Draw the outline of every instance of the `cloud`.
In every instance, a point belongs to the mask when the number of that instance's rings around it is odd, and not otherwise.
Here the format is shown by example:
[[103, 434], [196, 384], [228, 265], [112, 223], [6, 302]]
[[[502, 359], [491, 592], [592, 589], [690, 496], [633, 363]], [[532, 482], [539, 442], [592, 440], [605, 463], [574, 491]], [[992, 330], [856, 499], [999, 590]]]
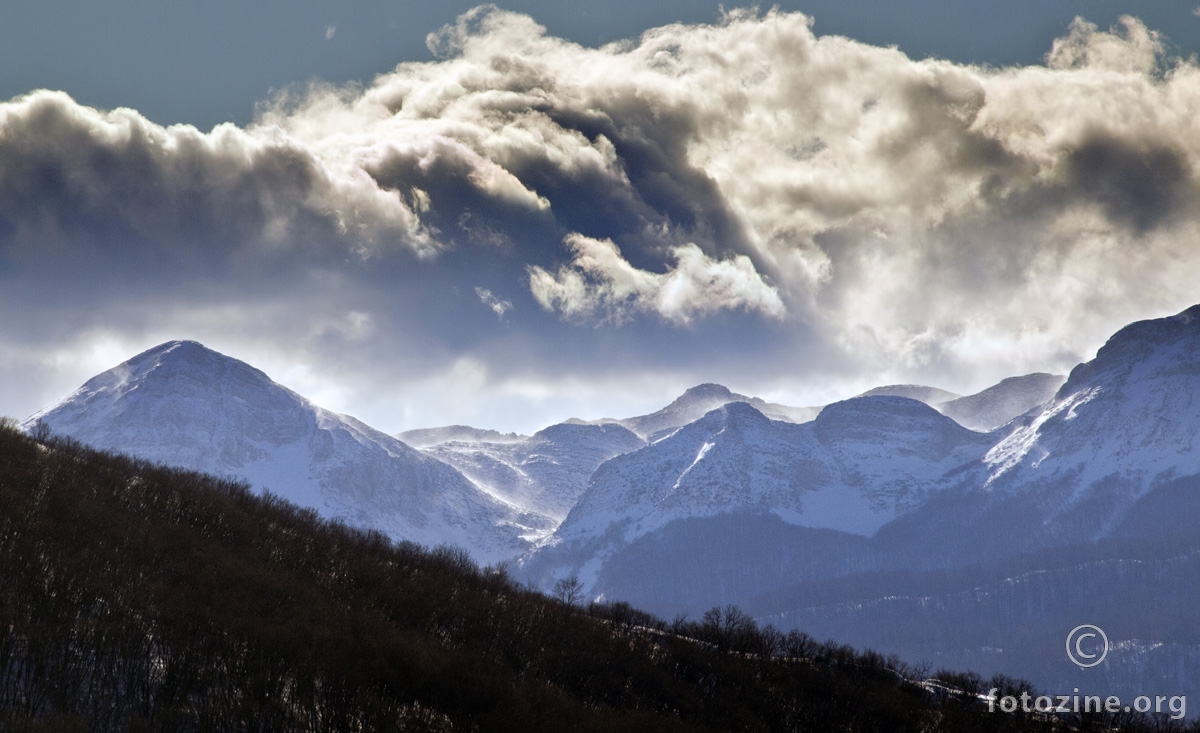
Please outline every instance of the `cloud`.
[[623, 381], [639, 369], [653, 385], [736, 378], [763, 385], [904, 379], [966, 389], [1021, 371], [1069, 368], [1124, 322], [1180, 310], [1193, 302], [1200, 267], [1200, 66], [1168, 55], [1166, 39], [1129, 16], [1105, 30], [1078, 18], [1048, 50], [1045, 65], [996, 69], [909, 58], [897, 50], [813, 33], [811, 19], [800, 13], [733, 11], [711, 26], [668, 25], [621, 43], [590, 49], [553, 37], [529, 17], [483, 6], [428, 37], [436, 61], [401, 64], [362, 86], [316, 84], [263, 101], [253, 125], [212, 129], [156, 125], [132, 110], [90, 109], [61, 92], [40, 91], [0, 104], [0, 347], [17, 356], [2, 377], [28, 381], [42, 354], [184, 336], [253, 350], [268, 341], [288, 360], [346, 376], [357, 385], [340, 409], [381, 404], [375, 397], [462, 362], [480, 366], [480, 385], [549, 384], [564, 378]]
[[325, 39], [328, 40], [332, 39], [335, 35], [337, 31], [336, 25], [331, 24], [326, 27], [324, 35]]
[[323, 157], [310, 147], [270, 129], [243, 130], [227, 123], [206, 134], [184, 125], [162, 128], [129, 109], [104, 112], [79, 105], [64, 93], [41, 91], [0, 104], [0, 217], [9, 228], [5, 249], [32, 251], [54, 240], [71, 249], [87, 249], [87, 243], [103, 238], [105, 247], [124, 247], [140, 256], [152, 253], [216, 258], [234, 251], [325, 247], [328, 241], [366, 257], [381, 243], [423, 252], [434, 246], [408, 202], [380, 188], [363, 170]]
[[490, 290], [479, 287], [475, 287], [475, 291], [481, 302], [489, 308], [496, 314], [498, 318], [503, 319], [506, 313], [512, 310], [513, 306], [511, 302], [497, 298]]
[[741, 255], [721, 261], [710, 259], [694, 244], [678, 246], [671, 250], [677, 264], [662, 274], [637, 269], [624, 259], [612, 240], [596, 240], [572, 233], [565, 241], [574, 254], [572, 262], [552, 274], [537, 266], [530, 268], [530, 288], [537, 301], [546, 309], [558, 311], [569, 320], [590, 321], [597, 319], [621, 324], [640, 312], [654, 312], [668, 322], [685, 325], [697, 317], [716, 310], [742, 308], [778, 318], [785, 314], [785, 308], [775, 289], [766, 284], [746, 256]]
[[1163, 52], [1162, 34], [1149, 30], [1141, 21], [1127, 15], [1120, 18], [1121, 26], [1108, 33], [1101, 33], [1097, 26], [1077, 16], [1072, 23], [1067, 36], [1056, 40], [1047, 56], [1047, 65], [1053, 69], [1084, 69], [1144, 74], [1155, 71]]

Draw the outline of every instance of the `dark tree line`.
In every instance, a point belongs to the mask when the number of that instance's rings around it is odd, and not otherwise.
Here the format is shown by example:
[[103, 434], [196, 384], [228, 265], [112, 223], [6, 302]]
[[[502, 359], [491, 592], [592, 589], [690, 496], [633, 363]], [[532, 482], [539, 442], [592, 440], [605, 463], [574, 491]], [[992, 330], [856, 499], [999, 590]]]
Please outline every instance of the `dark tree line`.
[[972, 694], [979, 680], [943, 674], [947, 686], [934, 691], [906, 680], [915, 674], [895, 660], [758, 626], [737, 608], [714, 609], [698, 621], [665, 622], [622, 603], [582, 605], [568, 586], [559, 601], [515, 584], [501, 568], [477, 568], [461, 550], [427, 549], [323, 520], [277, 498], [255, 496], [246, 485], [90, 450], [66, 439], [43, 436], [40, 443], [5, 425], [0, 437], [0, 730], [25, 731], [747, 730], [977, 731], [1081, 729], [1077, 722], [986, 713]]

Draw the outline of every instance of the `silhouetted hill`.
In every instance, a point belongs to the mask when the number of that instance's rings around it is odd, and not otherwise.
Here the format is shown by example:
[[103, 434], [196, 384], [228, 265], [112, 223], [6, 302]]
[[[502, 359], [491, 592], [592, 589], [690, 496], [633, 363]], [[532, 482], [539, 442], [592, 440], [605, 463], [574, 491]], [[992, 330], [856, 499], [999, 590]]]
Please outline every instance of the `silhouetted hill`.
[[478, 569], [461, 551], [394, 543], [378, 532], [350, 529], [270, 496], [258, 498], [244, 485], [88, 449], [69, 439], [36, 441], [5, 425], [0, 432], [0, 730], [323, 730], [843, 730], [918, 731], [1063, 730], [1050, 722], [989, 712], [970, 693], [985, 683], [968, 675], [940, 675], [968, 693], [905, 680], [914, 674], [894, 660], [759, 627], [736, 608], [714, 609], [698, 622], [663, 623], [624, 604], [572, 605], [515, 585], [501, 569]]

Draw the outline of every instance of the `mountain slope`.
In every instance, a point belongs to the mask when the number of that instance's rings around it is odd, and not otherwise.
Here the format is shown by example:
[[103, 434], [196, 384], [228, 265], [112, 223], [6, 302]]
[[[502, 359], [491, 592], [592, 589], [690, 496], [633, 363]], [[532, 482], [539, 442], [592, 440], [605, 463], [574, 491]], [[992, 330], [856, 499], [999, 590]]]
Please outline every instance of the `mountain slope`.
[[1103, 508], [1102, 514], [1093, 517], [1092, 528], [1101, 534], [1107, 532], [1133, 502], [1157, 484], [1200, 473], [1200, 305], [1174, 316], [1131, 324], [1114, 334], [1092, 360], [1076, 367], [1054, 397], [1041, 410], [1027, 414], [986, 456], [986, 485], [990, 491], [1021, 492], [1052, 485], [1065, 501], [1061, 511], [1086, 501]]
[[963, 426], [976, 431], [985, 432], [998, 428], [1051, 399], [1066, 380], [1066, 376], [1041, 373], [1007, 378], [996, 384], [977, 393], [937, 404], [937, 409]]
[[480, 561], [489, 562], [513, 556], [528, 546], [528, 539], [554, 526], [548, 518], [525, 512], [484, 492], [451, 467], [349, 417], [326, 411], [274, 382], [258, 369], [189, 341], [176, 341], [157, 346], [88, 381], [70, 396], [26, 420], [26, 430], [41, 421], [52, 431], [103, 449], [115, 450], [171, 465], [244, 478], [259, 488], [353, 525], [380, 529], [390, 536], [432, 545], [447, 542], [465, 547]]
[[[989, 672], [1021, 669], [1038, 683], [1062, 689], [1095, 687], [1098, 682], [1063, 660], [1061, 641], [1072, 627], [1085, 621], [1105, 628], [1114, 644], [1100, 679], [1107, 694], [1136, 694], [1149, 686], [1189, 690], [1199, 679], [1200, 641], [1190, 620], [1196, 603], [1195, 573], [1200, 557], [1200, 333], [1200, 305], [1171, 317], [1133, 323], [1114, 334], [1091, 361], [1078, 365], [1050, 400], [1007, 425], [982, 460], [966, 463], [953, 476], [954, 485], [884, 527], [858, 552], [861, 568], [816, 582], [801, 577], [788, 588], [766, 593], [753, 606], [776, 623], [792, 624], [911, 658], [937, 658]], [[890, 558], [891, 565], [869, 563], [870, 558]]]
[[982, 454], [992, 444], [987, 437], [967, 430], [917, 401], [893, 397], [864, 397], [830, 405], [812, 423], [796, 424], [771, 420], [747, 403], [735, 402], [722, 406], [647, 448], [608, 461], [596, 471], [586, 492], [556, 534], [557, 539], [584, 533], [604, 533], [611, 524], [632, 522], [625, 536], [635, 536], [680, 518], [746, 511], [773, 513], [793, 524], [867, 534], [917, 502], [929, 486], [948, 471]]
[[642, 447], [645, 443], [637, 434], [617, 424], [592, 425], [563, 423], [549, 427], [522, 441], [496, 442], [475, 442], [457, 441], [445, 442], [426, 448], [428, 453], [453, 466], [491, 493], [519, 507], [547, 515], [558, 521], [565, 517], [587, 485], [587, 481], [598, 466], [610, 458]]

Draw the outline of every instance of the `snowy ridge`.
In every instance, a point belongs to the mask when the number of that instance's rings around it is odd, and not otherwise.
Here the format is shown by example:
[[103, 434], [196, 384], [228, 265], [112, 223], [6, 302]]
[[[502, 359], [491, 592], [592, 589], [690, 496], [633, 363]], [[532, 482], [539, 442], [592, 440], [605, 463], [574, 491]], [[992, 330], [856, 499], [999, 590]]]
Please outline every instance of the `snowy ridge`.
[[480, 429], [462, 425], [416, 429], [404, 431], [393, 436], [412, 447], [423, 448], [450, 442], [485, 443], [514, 443], [528, 440], [529, 436], [512, 433], [504, 433], [489, 429]]
[[563, 564], [593, 583], [608, 558], [632, 542], [679, 520], [738, 514], [774, 515], [788, 524], [868, 536], [936, 491], [947, 472], [982, 456], [992, 442], [988, 436], [967, 430], [920, 402], [897, 397], [863, 397], [828, 406], [813, 423], [797, 424], [771, 420], [746, 403], [729, 403], [643, 449], [610, 460], [598, 468], [587, 489], [555, 534], [535, 551], [538, 566]]
[[671, 432], [698, 420], [712, 410], [734, 402], [745, 402], [771, 419], [797, 423], [812, 421], [820, 411], [821, 407], [795, 407], [767, 402], [759, 398], [738, 394], [719, 384], [705, 383], [691, 388], [662, 409], [650, 414], [624, 419], [607, 418], [589, 422], [573, 420], [567, 422], [578, 424], [621, 424], [651, 442], [661, 439]]
[[1076, 367], [1050, 403], [1014, 424], [1010, 432], [987, 454], [988, 486], [1015, 491], [1026, 485], [1051, 483], [1069, 488], [1075, 500], [1086, 496], [1102, 481], [1107, 487], [1120, 486], [1120, 502], [1127, 503], [1147, 492], [1156, 482], [1200, 473], [1200, 307], [1195, 307], [1173, 317], [1135, 323], [1119, 331], [1097, 353], [1096, 359]]
[[[913, 399], [868, 396], [830, 405], [812, 423], [796, 424], [770, 420], [745, 402], [727, 404], [652, 446], [602, 465], [587, 492], [556, 534], [560, 539], [590, 526], [593, 533], [625, 519], [634, 519], [626, 536], [636, 536], [678, 518], [744, 511], [772, 512], [792, 524], [868, 534], [914, 504], [946, 472], [982, 454], [989, 443], [986, 437], [964, 429]], [[839, 500], [860, 510], [850, 515], [828, 513]], [[617, 514], [603, 507], [619, 507]]]
[[385, 531], [391, 537], [429, 544], [448, 542], [462, 546], [483, 563], [514, 556], [555, 525], [548, 517], [522, 510], [483, 491], [451, 467], [349, 417], [326, 411], [269, 379], [263, 372], [190, 341], [175, 341], [155, 347], [90, 380], [65, 399], [26, 420], [27, 429], [40, 419], [52, 430], [94, 446], [186, 468], [244, 478], [259, 490], [269, 490], [297, 504], [315, 509], [323, 516]]

